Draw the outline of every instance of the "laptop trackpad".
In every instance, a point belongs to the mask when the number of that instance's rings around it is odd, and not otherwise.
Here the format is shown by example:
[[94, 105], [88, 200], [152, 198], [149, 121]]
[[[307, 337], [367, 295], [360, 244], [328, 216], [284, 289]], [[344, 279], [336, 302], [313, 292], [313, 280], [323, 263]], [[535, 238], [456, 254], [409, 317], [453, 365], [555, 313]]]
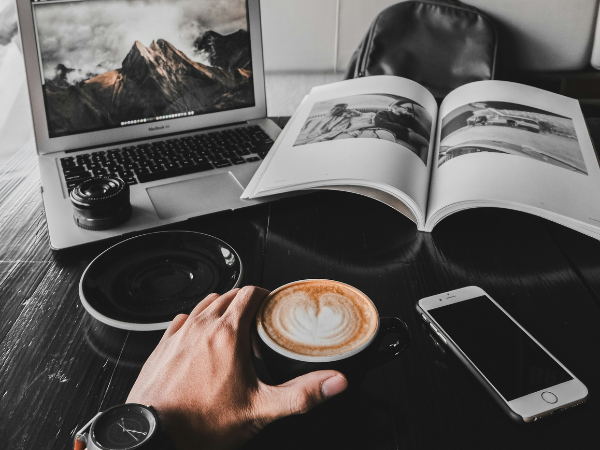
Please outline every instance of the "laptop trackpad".
[[240, 203], [240, 199], [243, 189], [234, 176], [229, 172], [148, 188], [147, 189], [150, 199], [160, 219], [169, 219], [185, 215], [196, 214], [200, 215], [221, 210], [230, 209]]

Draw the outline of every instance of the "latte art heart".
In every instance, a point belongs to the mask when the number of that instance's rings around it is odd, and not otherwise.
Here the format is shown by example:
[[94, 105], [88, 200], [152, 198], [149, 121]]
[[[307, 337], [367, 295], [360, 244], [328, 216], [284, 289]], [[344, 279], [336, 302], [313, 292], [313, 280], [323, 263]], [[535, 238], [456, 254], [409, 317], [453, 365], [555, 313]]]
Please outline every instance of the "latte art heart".
[[346, 285], [330, 281], [312, 280], [294, 284], [272, 294], [261, 307], [257, 319], [265, 332], [273, 342], [287, 351], [308, 356], [322, 356], [339, 355], [357, 348], [367, 341], [375, 331], [377, 324], [377, 313], [371, 302], [361, 293]]
[[360, 324], [355, 305], [342, 295], [331, 293], [326, 293], [313, 300], [304, 291], [287, 296], [285, 303], [280, 306], [274, 314], [274, 318], [278, 328], [286, 338], [296, 342], [320, 347], [327, 346], [338, 346], [353, 336]]

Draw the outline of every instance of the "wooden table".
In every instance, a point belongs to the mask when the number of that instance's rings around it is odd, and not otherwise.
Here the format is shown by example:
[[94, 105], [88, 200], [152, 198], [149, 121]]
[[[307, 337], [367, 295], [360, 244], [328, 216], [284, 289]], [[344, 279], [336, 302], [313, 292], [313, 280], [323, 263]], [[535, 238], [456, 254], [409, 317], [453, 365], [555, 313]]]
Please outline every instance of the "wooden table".
[[[243, 282], [272, 289], [290, 281], [307, 278], [331, 278], [351, 284], [369, 294], [383, 316], [397, 316], [406, 321], [413, 336], [410, 348], [398, 359], [372, 371], [358, 391], [335, 398], [305, 416], [294, 416], [272, 424], [245, 447], [251, 449], [519, 449], [594, 448], [600, 441], [600, 402], [595, 398], [600, 389], [600, 242], [527, 214], [493, 209], [462, 212], [443, 221], [432, 234], [420, 233], [410, 221], [383, 204], [351, 194], [322, 192], [191, 220], [170, 229], [196, 230], [222, 238], [238, 250], [246, 269]], [[142, 365], [161, 333], [128, 332], [107, 327], [88, 316], [79, 301], [78, 282], [88, 262], [116, 241], [103, 242], [72, 250], [52, 251], [49, 247], [33, 146], [21, 150], [0, 173], [0, 449], [68, 449], [75, 432], [97, 412], [124, 401]], [[591, 397], [586, 405], [530, 425], [515, 425], [453, 357], [435, 345], [414, 310], [419, 298], [468, 285], [478, 285], [488, 292], [588, 386]], [[600, 142], [600, 121], [589, 121], [596, 142]]]

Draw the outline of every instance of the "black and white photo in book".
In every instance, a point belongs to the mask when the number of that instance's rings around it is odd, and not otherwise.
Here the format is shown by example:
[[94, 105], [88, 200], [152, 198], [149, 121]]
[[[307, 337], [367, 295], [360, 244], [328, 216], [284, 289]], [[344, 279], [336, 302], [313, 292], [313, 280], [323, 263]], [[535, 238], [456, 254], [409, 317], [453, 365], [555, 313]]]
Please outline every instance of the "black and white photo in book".
[[360, 138], [381, 139], [396, 143], [414, 153], [426, 164], [428, 155], [432, 117], [423, 106], [405, 97], [387, 94], [366, 94], [343, 97], [315, 103], [295, 142], [293, 147], [321, 142], [345, 139]]
[[526, 157], [570, 170], [577, 173], [588, 175], [581, 148], [577, 138], [573, 120], [570, 118], [539, 109], [509, 102], [489, 101], [467, 104], [454, 110], [443, 118], [439, 150], [438, 167], [453, 159], [464, 155], [488, 152]]

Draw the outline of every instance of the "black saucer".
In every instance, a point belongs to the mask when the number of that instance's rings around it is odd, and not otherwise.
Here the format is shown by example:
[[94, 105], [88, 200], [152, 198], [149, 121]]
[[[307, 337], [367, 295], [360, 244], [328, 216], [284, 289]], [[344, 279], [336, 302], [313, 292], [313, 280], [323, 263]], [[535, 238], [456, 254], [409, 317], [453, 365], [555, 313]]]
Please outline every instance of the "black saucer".
[[242, 268], [241, 260], [233, 248], [221, 240], [201, 233], [182, 231], [171, 231], [146, 234], [126, 240], [108, 249], [93, 260], [82, 275], [79, 291], [82, 304], [94, 318], [113, 327], [131, 330], [144, 331], [165, 329], [177, 314], [190, 312], [199, 301], [212, 292], [221, 294], [238, 286], [241, 280]]

